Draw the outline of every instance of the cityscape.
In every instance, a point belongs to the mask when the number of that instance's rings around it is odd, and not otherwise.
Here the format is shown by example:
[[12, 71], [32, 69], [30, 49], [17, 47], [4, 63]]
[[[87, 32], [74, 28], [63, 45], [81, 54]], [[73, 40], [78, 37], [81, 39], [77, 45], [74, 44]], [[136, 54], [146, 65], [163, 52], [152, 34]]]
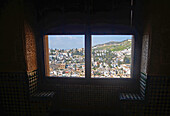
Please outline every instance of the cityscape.
[[[92, 37], [92, 42], [91, 61], [91, 78], [130, 78], [131, 64], [131, 47], [132, 39], [130, 38], [125, 38], [121, 40], [123, 41], [116, 41], [111, 39], [107, 39], [107, 37], [103, 38], [103, 39], [108, 41], [103, 41], [102, 38], [98, 38], [98, 41], [102, 40], [100, 43], [98, 43], [94, 41], [93, 40], [97, 41], [97, 38]], [[53, 77], [78, 77], [85, 78], [85, 54], [84, 41], [81, 41], [83, 47], [79, 46], [80, 48], [63, 49], [59, 48], [49, 48], [49, 60], [50, 76]], [[77, 38], [73, 38], [76, 40], [84, 39], [84, 36]], [[68, 45], [67, 47], [72, 47]], [[68, 39], [66, 36], [65, 39], [67, 38]]]

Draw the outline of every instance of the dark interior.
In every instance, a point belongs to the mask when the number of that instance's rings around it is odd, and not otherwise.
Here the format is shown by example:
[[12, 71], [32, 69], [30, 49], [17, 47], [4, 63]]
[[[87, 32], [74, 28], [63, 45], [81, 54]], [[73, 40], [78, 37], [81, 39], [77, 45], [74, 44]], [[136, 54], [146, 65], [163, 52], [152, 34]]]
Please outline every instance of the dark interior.
[[[170, 78], [170, 73], [169, 69], [170, 63], [170, 48], [169, 44], [170, 36], [170, 9], [168, 0], [161, 1], [149, 0], [107, 0], [103, 1], [97, 0], [1, 0], [0, 3], [0, 58], [0, 115], [5, 116], [88, 116], [133, 116], [169, 116], [170, 112], [170, 86], [169, 82]], [[86, 70], [85, 78], [49, 78], [45, 73], [46, 68], [45, 59], [45, 35], [56, 35], [75, 34], [84, 34], [86, 38], [85, 43], [85, 50], [91, 50], [91, 35], [107, 35], [111, 34], [120, 35], [134, 35], [134, 40], [132, 56], [132, 77], [128, 79], [99, 79], [90, 78], [91, 73], [89, 69], [91, 66], [91, 58], [90, 53], [85, 52]]]

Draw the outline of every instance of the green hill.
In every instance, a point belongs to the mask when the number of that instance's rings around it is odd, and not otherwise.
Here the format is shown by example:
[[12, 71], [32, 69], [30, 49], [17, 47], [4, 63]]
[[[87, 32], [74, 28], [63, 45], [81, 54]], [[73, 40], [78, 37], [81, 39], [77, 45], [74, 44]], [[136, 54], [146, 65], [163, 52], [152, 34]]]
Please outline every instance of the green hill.
[[117, 51], [121, 51], [125, 49], [127, 49], [131, 47], [131, 41], [125, 40], [121, 42], [117, 42], [113, 41], [102, 44], [97, 45], [93, 46], [93, 48], [91, 49], [96, 50], [106, 50]]

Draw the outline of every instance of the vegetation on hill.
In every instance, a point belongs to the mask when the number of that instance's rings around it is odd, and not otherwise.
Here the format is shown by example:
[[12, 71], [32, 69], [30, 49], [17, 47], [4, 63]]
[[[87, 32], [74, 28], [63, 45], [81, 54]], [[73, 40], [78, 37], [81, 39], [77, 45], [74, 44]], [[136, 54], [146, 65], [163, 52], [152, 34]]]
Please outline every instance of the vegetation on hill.
[[131, 41], [125, 40], [126, 41], [118, 42], [110, 42], [103, 44], [97, 45], [92, 48], [95, 50], [106, 50], [117, 51], [121, 51], [125, 49], [127, 49], [131, 47]]

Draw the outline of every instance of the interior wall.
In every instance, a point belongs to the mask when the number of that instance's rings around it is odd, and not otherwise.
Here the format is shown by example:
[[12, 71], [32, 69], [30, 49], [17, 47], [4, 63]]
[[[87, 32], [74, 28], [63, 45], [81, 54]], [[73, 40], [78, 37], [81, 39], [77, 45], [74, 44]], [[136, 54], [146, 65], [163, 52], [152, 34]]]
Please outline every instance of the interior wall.
[[[0, 36], [1, 34], [0, 41], [1, 39], [0, 46], [0, 99], [0, 104], [3, 108], [1, 115], [9, 116], [14, 115], [22, 115], [20, 116], [30, 115], [29, 91], [29, 87], [28, 82], [29, 84], [28, 76], [26, 71], [29, 70], [34, 70], [36, 65], [32, 65], [31, 62], [35, 64], [35, 55], [30, 54], [32, 51], [35, 52], [35, 47], [32, 47], [35, 42], [36, 41], [31, 41], [30, 38], [33, 39], [35, 38], [33, 36], [28, 25], [25, 25], [25, 29], [24, 26], [24, 15], [23, 0], [7, 0], [4, 5], [3, 8], [0, 8]], [[26, 59], [28, 59], [29, 65], [27, 65]], [[26, 52], [27, 49], [27, 53], [28, 57], [27, 58], [25, 54]], [[35, 80], [31, 79], [31, 83]], [[27, 41], [24, 41], [26, 37]], [[26, 35], [25, 37], [25, 33], [26, 31]]]
[[169, 68], [170, 62], [170, 51], [169, 53], [170, 48], [169, 44], [170, 36], [170, 31], [169, 26], [170, 28], [170, 24], [169, 20], [170, 20], [169, 14], [170, 16], [169, 10], [170, 10], [169, 6], [166, 2], [166, 1], [159, 2], [157, 1], [153, 1], [151, 2], [152, 8], [150, 9], [151, 11], [151, 15], [150, 13], [151, 21], [152, 31], [151, 35], [152, 37], [151, 44], [150, 61], [148, 67], [149, 75], [156, 76], [170, 76], [170, 72], [168, 66]]
[[11, 2], [7, 3], [1, 11], [0, 16], [0, 36], [1, 34], [0, 40], [1, 38], [0, 47], [0, 51], [1, 55], [0, 60], [0, 71], [3, 72], [10, 72], [25, 71], [26, 67], [24, 54], [23, 41], [23, 13], [22, 4], [20, 0], [12, 0]]
[[169, 26], [170, 28], [170, 22], [169, 24], [170, 17], [168, 17], [170, 14], [168, 11], [170, 10], [169, 6], [166, 0], [164, 1], [159, 1], [149, 0], [151, 1], [146, 1], [147, 10], [144, 14], [145, 18], [143, 19], [144, 21], [143, 42], [142, 60], [141, 72], [142, 72], [147, 75], [147, 82], [148, 80], [146, 95], [147, 100], [145, 105], [144, 108], [144, 115], [158, 115], [156, 114], [163, 115], [168, 115], [170, 110], [169, 111], [170, 105], [170, 93], [168, 88], [170, 87], [169, 84], [170, 77], [169, 66], [169, 55], [170, 57], [169, 52], [170, 48], [169, 43], [170, 38], [169, 37], [170, 31]]
[[141, 72], [142, 72], [151, 76], [169, 76], [170, 74], [168, 67], [168, 66], [170, 63], [169, 59], [170, 55], [168, 51], [169, 51], [170, 47], [168, 44], [170, 39], [169, 36], [169, 32], [170, 32], [169, 28], [170, 24], [169, 21], [170, 17], [168, 17], [170, 14], [168, 11], [170, 10], [169, 8], [166, 0], [162, 2], [158, 1], [152, 1], [154, 0], [146, 1], [145, 0], [143, 1], [136, 2], [136, 7], [140, 6], [140, 4], [143, 4], [143, 11], [141, 11], [137, 14], [136, 14], [134, 22], [135, 26], [135, 27], [138, 31], [140, 36], [141, 36], [143, 43], [142, 41], [143, 46], [142, 44], [141, 68]]

